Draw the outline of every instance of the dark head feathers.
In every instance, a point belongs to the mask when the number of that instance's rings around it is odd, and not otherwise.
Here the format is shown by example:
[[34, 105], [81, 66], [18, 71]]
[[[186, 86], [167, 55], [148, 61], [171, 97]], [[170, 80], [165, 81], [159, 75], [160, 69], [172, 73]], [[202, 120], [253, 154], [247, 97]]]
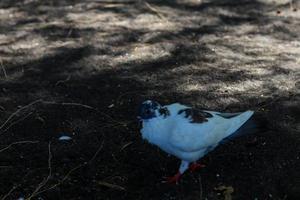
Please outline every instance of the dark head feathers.
[[161, 107], [161, 106], [158, 102], [150, 100], [146, 100], [148, 101], [144, 101], [141, 105], [139, 109], [139, 118], [140, 118], [144, 120], [150, 119], [156, 117], [156, 115], [155, 111]]

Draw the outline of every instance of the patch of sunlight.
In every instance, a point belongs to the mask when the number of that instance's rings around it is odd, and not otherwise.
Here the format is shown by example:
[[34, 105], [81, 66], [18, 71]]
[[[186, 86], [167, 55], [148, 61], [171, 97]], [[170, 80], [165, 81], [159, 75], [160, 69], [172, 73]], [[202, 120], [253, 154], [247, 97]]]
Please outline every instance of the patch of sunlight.
[[245, 65], [245, 68], [249, 69], [249, 71], [247, 71], [247, 74], [257, 76], [265, 76], [272, 75], [273, 71], [267, 68], [266, 69], [265, 63], [262, 67], [262, 65], [254, 67], [252, 66], [254, 65]]
[[140, 44], [135, 46], [127, 53], [122, 55], [115, 58], [114, 61], [118, 63], [131, 62], [146, 62], [158, 60], [167, 57], [171, 56], [171, 52], [175, 47], [175, 45], [171, 43], [158, 43], [156, 44]]
[[287, 75], [281, 75], [283, 74], [273, 76], [270, 80], [270, 86], [276, 87], [278, 91], [283, 92], [290, 91], [294, 89], [295, 89], [297, 81], [299, 80], [299, 75], [292, 73], [291, 73]]
[[241, 103], [241, 100], [233, 96], [225, 96], [227, 97], [217, 96], [219, 97], [215, 99], [216, 102], [214, 103], [220, 105], [224, 108], [225, 108], [230, 105], [235, 104]]
[[205, 91], [207, 88], [207, 86], [199, 83], [194, 83], [190, 84], [184, 85], [184, 91]]
[[[120, 16], [120, 15], [113, 12], [96, 13], [95, 11], [89, 11], [91, 12], [77, 13], [68, 13], [66, 17], [67, 19], [71, 21], [79, 28], [100, 28], [98, 27], [104, 28], [108, 27], [120, 21], [121, 21]], [[104, 22], [106, 27], [103, 27], [103, 24]]]
[[[300, 55], [300, 42], [295, 40], [290, 42], [281, 42], [283, 41], [270, 36], [264, 35], [254, 35], [250, 37], [246, 36], [225, 36], [222, 41], [223, 46], [216, 46], [216, 41], [218, 44], [218, 40], [212, 41], [208, 46], [219, 55], [223, 56], [228, 59], [233, 59], [236, 57], [237, 59], [249, 61], [261, 60], [268, 61], [276, 61], [284, 59], [296, 60], [295, 59], [299, 60], [299, 56], [294, 55]], [[234, 41], [234, 45], [233, 47], [241, 48], [239, 51], [234, 48], [234, 50], [231, 49], [232, 41]], [[247, 46], [244, 46], [246, 42]]]
[[279, 5], [283, 5], [288, 3], [293, 0], [257, 0], [257, 1], [262, 3], [265, 4]]
[[0, 34], [0, 45], [4, 45], [8, 44], [13, 43], [18, 39], [24, 37], [28, 35], [28, 32], [24, 31], [19, 31], [17, 32], [13, 32], [9, 34]]
[[114, 25], [122, 26], [133, 29], [145, 29], [153, 31], [169, 31], [174, 30], [174, 31], [178, 29], [178, 25], [174, 22], [171, 21], [166, 18], [160, 18], [159, 16], [151, 14], [140, 14], [135, 18], [131, 20], [127, 20], [116, 22], [115, 21]]
[[236, 28], [235, 26], [235, 33], [242, 36], [243, 37], [250, 37], [246, 35], [252, 32], [255, 32], [257, 29], [257, 25], [249, 24], [241, 24], [240, 26], [239, 24]]
[[221, 85], [223, 86], [216, 91], [222, 92], [226, 91], [229, 93], [238, 93], [252, 91], [261, 91], [265, 90], [264, 86], [265, 82], [260, 80], [248, 80], [244, 81], [240, 81], [240, 82], [227, 85]]
[[13, 43], [10, 47], [12, 48], [10, 49], [17, 50], [26, 50], [36, 48], [45, 44], [45, 42], [44, 38], [36, 36], [35, 38], [31, 38], [31, 39], [17, 41]]
[[267, 52], [274, 53], [290, 53], [300, 54], [300, 42], [297, 40], [286, 42], [282, 42], [282, 40], [274, 38], [274, 37], [266, 35], [254, 35], [251, 37], [246, 37], [238, 39], [237, 37], [236, 41], [240, 44], [245, 44], [245, 42], [247, 42], [248, 48], [253, 47], [260, 48], [268, 50], [269, 51], [265, 51], [265, 53], [269, 53]]
[[295, 88], [296, 83], [298, 79], [296, 75], [289, 74], [287, 75], [277, 75], [268, 77], [263, 80], [248, 80], [223, 86], [221, 87], [216, 91], [221, 92], [227, 91], [229, 94], [242, 93], [247, 93], [249, 92], [258, 93], [262, 95], [273, 93], [271, 94], [290, 92], [288, 91], [293, 91]]
[[222, 60], [229, 62], [234, 62], [238, 60], [242, 60], [248, 62], [255, 60], [256, 58], [252, 56], [247, 55], [243, 53], [243, 49], [240, 51], [232, 50], [229, 45], [229, 47], [223, 46], [213, 46], [215, 47], [211, 47], [214, 51], [221, 59], [222, 56]]
[[139, 29], [156, 30], [154, 31], [161, 30], [174, 30], [178, 29], [178, 25], [176, 23], [172, 22], [165, 17], [160, 17], [154, 14], [141, 14], [135, 15], [136, 17], [129, 18], [125, 16], [121, 13], [109, 12], [100, 12], [97, 10], [91, 10], [87, 12], [82, 13], [76, 12], [67, 13], [66, 18], [74, 23], [77, 27], [82, 28], [100, 28], [106, 30], [113, 30], [119, 27], [131, 29]]
[[[27, 13], [22, 11], [17, 10], [19, 9], [13, 8], [8, 8], [6, 9], [0, 9], [0, 22], [8, 23], [11, 19], [12, 23], [16, 23], [15, 22], [16, 18], [24, 19], [25, 16], [27, 16]], [[12, 25], [14, 24], [10, 24]]]
[[[3, 48], [3, 50], [6, 54], [5, 59], [7, 62], [12, 62], [21, 64], [26, 60], [29, 58], [34, 59], [37, 57], [35, 56], [41, 57], [44, 53], [47, 48], [49, 48], [49, 44], [46, 44], [46, 42], [44, 38], [40, 36], [31, 36], [27, 34], [22, 35], [25, 37], [19, 37], [19, 35], [17, 34], [12, 33], [9, 38], [8, 42], [10, 43], [8, 47]], [[1, 44], [1, 39], [0, 42]]]
[[293, 42], [287, 42], [290, 44], [283, 44], [285, 43], [278, 44], [278, 48], [274, 48], [273, 46], [274, 51], [285, 53], [288, 55], [297, 54], [298, 54], [298, 58], [300, 54], [300, 43], [297, 44], [299, 45], [294, 45], [296, 44], [296, 41]]
[[[291, 72], [298, 73], [300, 76], [300, 54], [299, 57], [295, 58], [295, 61], [288, 61], [283, 64], [282, 63], [280, 67], [283, 69], [288, 70]], [[300, 80], [300, 77], [299, 78]]]
[[201, 76], [198, 78], [194, 77], [193, 75], [187, 76], [186, 75], [182, 76], [179, 79], [178, 75], [181, 73], [175, 73], [177, 74], [173, 74], [173, 76], [176, 80], [176, 85], [172, 85], [175, 86], [177, 91], [182, 92], [186, 92], [205, 91], [209, 91], [214, 90], [219, 87], [217, 83], [209, 81], [207, 80], [211, 77], [207, 77], [207, 75]]

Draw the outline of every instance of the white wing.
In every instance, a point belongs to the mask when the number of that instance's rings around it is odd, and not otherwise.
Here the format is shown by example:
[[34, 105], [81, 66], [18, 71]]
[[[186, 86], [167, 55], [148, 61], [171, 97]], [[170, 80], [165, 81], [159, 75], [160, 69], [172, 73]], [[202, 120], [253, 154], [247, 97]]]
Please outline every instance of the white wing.
[[218, 145], [219, 142], [233, 133], [239, 128], [253, 115], [253, 111], [246, 111], [235, 117], [230, 118], [226, 118], [222, 117], [220, 113], [207, 111], [213, 116], [207, 119], [208, 121], [200, 123], [190, 123], [190, 121], [182, 116], [179, 115], [176, 121], [176, 125], [172, 131], [172, 133], [170, 136], [170, 145], [177, 151], [188, 152], [192, 152], [203, 151], [207, 149], [213, 148]]

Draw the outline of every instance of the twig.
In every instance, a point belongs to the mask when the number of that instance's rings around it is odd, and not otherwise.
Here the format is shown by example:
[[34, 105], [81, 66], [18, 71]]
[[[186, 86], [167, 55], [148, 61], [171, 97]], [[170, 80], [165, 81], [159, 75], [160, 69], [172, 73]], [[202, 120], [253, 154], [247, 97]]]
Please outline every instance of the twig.
[[48, 171], [49, 169], [48, 175], [37, 187], [34, 191], [26, 200], [30, 200], [31, 199], [34, 197], [39, 194], [39, 192], [43, 186], [44, 187], [47, 184], [52, 175], [52, 171], [51, 162], [52, 158], [51, 149], [51, 142], [49, 142], [48, 147]]
[[[12, 126], [27, 118], [32, 112], [28, 114], [24, 117], [11, 123], [8, 127], [3, 130], [4, 127], [16, 116], [23, 111], [34, 105], [38, 103], [47, 104], [57, 105], [68, 106], [78, 106], [93, 110], [97, 110], [96, 109], [90, 106], [78, 103], [74, 103], [64, 102], [61, 103], [48, 101], [43, 101], [42, 99], [38, 99], [20, 108], [10, 115], [7, 119], [0, 127], [1, 134], [5, 132]], [[104, 114], [107, 116], [109, 115]], [[118, 122], [115, 120], [114, 120], [114, 121]], [[112, 119], [110, 116], [109, 117]]]
[[97, 150], [93, 156], [88, 162], [89, 163], [93, 162], [96, 157], [97, 157], [98, 153], [102, 150], [104, 143], [104, 141], [103, 141], [100, 146]]
[[[62, 83], [64, 83], [70, 80], [71, 79], [71, 75], [68, 75], [68, 77], [66, 79], [57, 81], [55, 85], [56, 86]], [[71, 30], [72, 30], [72, 29], [71, 28]]]
[[[107, 114], [103, 112], [98, 111], [97, 109], [91, 106], [79, 103], [65, 102], [61, 102], [45, 101], [41, 99], [37, 99], [39, 100], [36, 100], [27, 105], [20, 108], [10, 115], [6, 121], [0, 126], [0, 130], [4, 128], [12, 118], [16, 116], [22, 111], [38, 103], [53, 105], [70, 106], [77, 106], [96, 111], [102, 115], [108, 118], [118, 124], [122, 125], [126, 125], [128, 124], [116, 120]], [[10, 127], [15, 124], [20, 121], [17, 121], [10, 125]], [[27, 115], [25, 118], [28, 117]], [[6, 129], [5, 130], [6, 132]]]
[[1, 199], [1, 200], [5, 200], [9, 195], [10, 197], [10, 195], [15, 189], [19, 187], [19, 185], [16, 185], [12, 187], [7, 194], [4, 195]]
[[0, 170], [2, 168], [12, 168], [14, 166], [0, 166]]
[[[17, 184], [15, 184], [9, 192], [4, 196], [1, 198], [0, 196], [1, 200], [5, 200], [8, 196], [10, 196], [13, 191], [17, 188], [21, 186], [21, 183]], [[30, 170], [29, 172], [27, 172], [23, 178], [23, 180], [30, 174]], [[5, 166], [1, 166], [0, 168], [3, 167], [7, 167]], [[6, 166], [9, 167], [14, 167], [12, 166]]]
[[102, 142], [100, 146], [95, 153], [91, 158], [89, 161], [82, 163], [77, 166], [73, 168], [59, 181], [55, 184], [43, 190], [36, 192], [35, 196], [47, 191], [51, 190], [59, 186], [65, 182], [65, 180], [67, 180], [72, 173], [80, 168], [89, 164], [97, 157], [98, 153], [102, 150], [104, 142]]
[[35, 196], [40, 194], [46, 191], [52, 190], [53, 189], [57, 187], [62, 184], [65, 180], [67, 180], [72, 173], [78, 169], [86, 165], [86, 163], [83, 163], [71, 169], [59, 182], [51, 186], [50, 187], [40, 191], [35, 194]]
[[0, 64], [4, 75], [6, 79], [8, 78], [6, 70], [3, 64], [3, 62], [1, 58], [0, 59]]
[[113, 124], [108, 124], [104, 126], [100, 127], [103, 128], [114, 128], [119, 126], [123, 126], [123, 127], [128, 125], [132, 123], [134, 123], [137, 121], [135, 120], [134, 120], [123, 122], [115, 120], [111, 118], [111, 120], [113, 120], [116, 122]]
[[38, 141], [18, 141], [20, 142], [16, 142], [12, 143], [6, 147], [1, 149], [0, 148], [0, 153], [8, 149], [12, 146], [18, 144], [29, 144], [27, 143], [34, 144], [40, 142]]
[[13, 126], [18, 123], [24, 120], [32, 114], [34, 112], [31, 112], [29, 113], [20, 119], [15, 121], [11, 123], [8, 127], [1, 131], [2, 134], [6, 132], [8, 130]]
[[34, 101], [29, 104], [24, 106], [20, 108], [10, 115], [6, 121], [0, 126], [0, 130], [3, 129], [4, 126], [15, 116], [19, 113], [27, 108], [32, 106], [33, 105], [42, 101], [41, 99]]
[[107, 118], [108, 118], [115, 123], [111, 126], [117, 126], [115, 124], [116, 124], [124, 126], [125, 126], [130, 123], [132, 122], [126, 123], [122, 122], [115, 119], [109, 115], [105, 113], [98, 110], [97, 109], [87, 105], [76, 103], [63, 103], [65, 102], [61, 103], [51, 102], [43, 101], [43, 103], [48, 104], [64, 105], [71, 106], [81, 106], [86, 108], [89, 109], [96, 111], [96, 113], [100, 114], [106, 117]]
[[41, 101], [41, 103], [46, 104], [58, 105], [67, 106], [78, 106], [83, 107], [89, 109], [96, 110], [96, 109], [88, 105], [77, 103], [61, 102], [61, 103], [49, 101]]
[[200, 191], [199, 200], [202, 200], [203, 196], [203, 191], [202, 184], [201, 175], [199, 175], [199, 187]]
[[[127, 5], [123, 3], [116, 3], [102, 2], [104, 3], [103, 8], [114, 8], [123, 6], [124, 7]], [[125, 3], [127, 3], [131, 2], [129, 1], [127, 2]], [[132, 2], [134, 2], [133, 0]]]
[[20, 113], [34, 105], [40, 103], [42, 104], [68, 106], [77, 106], [92, 110], [93, 110], [102, 115], [108, 118], [113, 122], [116, 123], [111, 126], [118, 126], [116, 125], [126, 126], [128, 123], [121, 122], [117, 120], [116, 120], [109, 115], [103, 112], [101, 112], [95, 108], [91, 106], [83, 104], [78, 103], [66, 102], [60, 102], [62, 103], [50, 101], [45, 101], [41, 99], [38, 99], [20, 108], [10, 115], [7, 119], [0, 127], [0, 135], [4, 133], [10, 129], [13, 126], [21, 121], [25, 120], [28, 116], [29, 116], [34, 112], [30, 112], [20, 119], [16, 120], [12, 122], [7, 126], [8, 123], [16, 116]]
[[132, 144], [133, 144], [132, 140], [131, 142], [129, 142], [124, 145], [123, 146], [120, 150], [121, 151], [122, 151], [126, 148]]
[[97, 183], [102, 186], [103, 186], [114, 189], [124, 191], [126, 190], [124, 187], [117, 185], [101, 181], [98, 181]]
[[93, 110], [110, 119], [116, 123], [125, 126], [123, 125], [128, 125], [125, 123], [121, 122], [117, 120], [116, 120], [109, 115], [103, 112], [98, 111], [97, 109], [88, 105], [77, 103], [72, 103], [60, 102], [62, 103], [47, 101], [41, 101], [41, 103], [46, 104], [60, 105], [65, 106], [79, 106], [89, 109]]
[[67, 35], [66, 38], [69, 38], [71, 35], [73, 31], [73, 28], [69, 28], [71, 29], [69, 30]]
[[147, 2], [146, 1], [144, 2], [147, 8], [158, 15], [161, 19], [167, 19], [164, 17], [165, 16], [161, 14], [161, 11], [160, 11], [156, 8], [152, 6]]
[[[125, 126], [129, 123], [125, 123], [114, 119], [114, 118], [107, 114], [103, 112], [97, 111], [98, 113], [108, 118], [112, 121], [116, 123], [117, 124], [124, 126]], [[113, 124], [111, 125], [110, 125], [107, 127], [115, 126], [117, 125]]]

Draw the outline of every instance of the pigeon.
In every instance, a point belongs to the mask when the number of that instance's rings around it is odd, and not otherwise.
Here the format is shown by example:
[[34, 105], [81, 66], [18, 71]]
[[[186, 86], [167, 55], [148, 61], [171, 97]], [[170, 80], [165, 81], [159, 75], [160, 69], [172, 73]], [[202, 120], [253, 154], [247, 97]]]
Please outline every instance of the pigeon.
[[139, 109], [139, 113], [138, 117], [142, 123], [141, 134], [142, 138], [146, 140], [150, 143], [157, 146], [167, 153], [180, 159], [181, 163], [178, 172], [173, 176], [166, 178], [166, 182], [173, 183], [177, 183], [184, 172], [188, 169], [194, 171], [205, 166], [203, 164], [196, 162], [219, 145], [239, 134], [242, 126], [250, 119], [254, 112], [250, 110], [239, 113], [223, 113], [212, 111], [195, 109], [189, 106], [178, 103], [162, 106], [157, 101], [147, 100], [142, 103]]

